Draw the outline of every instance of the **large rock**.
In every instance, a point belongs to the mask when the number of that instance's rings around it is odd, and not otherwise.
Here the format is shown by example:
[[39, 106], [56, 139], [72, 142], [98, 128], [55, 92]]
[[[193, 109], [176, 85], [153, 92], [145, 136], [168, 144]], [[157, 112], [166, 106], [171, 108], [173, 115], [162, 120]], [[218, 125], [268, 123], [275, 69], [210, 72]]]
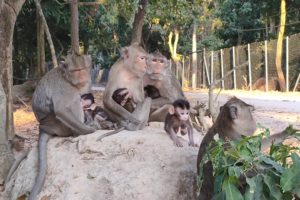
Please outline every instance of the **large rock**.
[[[64, 138], [54, 138], [49, 141], [48, 146], [48, 169], [45, 184], [40, 194], [38, 199], [47, 196], [51, 197], [48, 199], [63, 200], [69, 199], [76, 200], [139, 200], [143, 199], [148, 200], [182, 200], [180, 199], [190, 200], [195, 199], [196, 177], [196, 163], [198, 148], [189, 147], [186, 140], [183, 148], [175, 147], [167, 134], [160, 127], [146, 127], [144, 130], [135, 132], [123, 131], [115, 135], [105, 138], [97, 143], [96, 138], [107, 131], [98, 131], [90, 135], [77, 137], [63, 143]], [[13, 176], [11, 181], [7, 185], [5, 193], [1, 194], [3, 199], [13, 199], [13, 200], [31, 190], [33, 184], [35, 179], [37, 168], [37, 149], [35, 148], [30, 151], [28, 158], [22, 162], [19, 168]]]

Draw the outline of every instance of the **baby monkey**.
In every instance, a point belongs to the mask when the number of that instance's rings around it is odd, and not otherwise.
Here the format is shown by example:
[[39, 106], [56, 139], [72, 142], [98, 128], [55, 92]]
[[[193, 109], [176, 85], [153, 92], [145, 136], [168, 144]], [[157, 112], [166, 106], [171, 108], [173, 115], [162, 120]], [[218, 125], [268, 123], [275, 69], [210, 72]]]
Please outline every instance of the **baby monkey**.
[[192, 147], [198, 146], [194, 143], [193, 134], [193, 129], [191, 124], [189, 115], [190, 109], [190, 105], [188, 101], [183, 99], [177, 99], [169, 109], [169, 111], [165, 119], [165, 127], [164, 125], [165, 130], [170, 136], [174, 143], [177, 147], [183, 147], [182, 143], [181, 143], [177, 137], [177, 132], [180, 131], [182, 135], [184, 135], [188, 132], [189, 142], [189, 146], [194, 146]]
[[84, 111], [84, 123], [93, 127], [97, 129], [97, 130], [106, 129], [112, 129], [113, 127], [113, 125], [109, 118], [107, 114], [101, 106], [96, 105], [94, 97], [92, 93], [86, 93], [81, 96], [81, 104]]
[[129, 112], [132, 113], [135, 109], [136, 105], [133, 100], [132, 97], [129, 92], [128, 89], [124, 88], [120, 88], [116, 90], [115, 90], [112, 96], [112, 99], [119, 104]]

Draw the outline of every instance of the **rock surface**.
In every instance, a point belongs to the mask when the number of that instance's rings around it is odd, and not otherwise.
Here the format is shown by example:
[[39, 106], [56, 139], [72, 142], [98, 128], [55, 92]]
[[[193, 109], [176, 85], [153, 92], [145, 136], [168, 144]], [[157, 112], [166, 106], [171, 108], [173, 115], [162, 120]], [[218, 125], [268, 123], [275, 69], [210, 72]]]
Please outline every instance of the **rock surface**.
[[[195, 199], [196, 183], [196, 163], [198, 148], [188, 146], [186, 139], [182, 148], [175, 147], [167, 134], [163, 131], [162, 126], [156, 127], [151, 126], [139, 131], [124, 131], [97, 142], [95, 138], [108, 131], [98, 131], [92, 134], [75, 138], [70, 138], [69, 142], [61, 138], [54, 138], [49, 141], [48, 146], [48, 169], [44, 186], [40, 194], [38, 199], [73, 200], [147, 200], [190, 200]], [[6, 187], [6, 191], [0, 195], [0, 199], [12, 199], [14, 200], [30, 191], [35, 179], [37, 168], [37, 148], [33, 148], [30, 152], [27, 159], [23, 161]], [[197, 132], [196, 135], [197, 142], [200, 136]]]

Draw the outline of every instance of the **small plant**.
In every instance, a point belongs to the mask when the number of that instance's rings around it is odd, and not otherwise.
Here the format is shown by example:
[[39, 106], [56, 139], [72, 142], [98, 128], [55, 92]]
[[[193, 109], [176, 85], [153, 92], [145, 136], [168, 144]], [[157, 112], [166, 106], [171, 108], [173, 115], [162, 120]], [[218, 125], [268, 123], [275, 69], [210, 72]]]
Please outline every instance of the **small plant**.
[[[282, 144], [276, 145], [272, 145], [268, 154], [261, 153], [261, 145], [263, 137], [269, 134], [269, 130], [265, 128], [265, 131], [259, 135], [248, 137], [243, 137], [237, 141], [226, 142], [219, 140], [212, 143], [200, 164], [200, 169], [203, 169], [203, 165], [208, 161], [212, 161], [214, 180], [214, 194], [213, 199], [232, 200], [261, 200], [265, 199], [270, 200], [283, 200], [300, 199], [300, 158], [298, 154], [299, 148]], [[292, 137], [299, 138], [300, 132], [298, 132], [290, 126], [286, 130]], [[204, 173], [200, 170], [198, 177], [198, 185], [200, 190], [202, 184]]]

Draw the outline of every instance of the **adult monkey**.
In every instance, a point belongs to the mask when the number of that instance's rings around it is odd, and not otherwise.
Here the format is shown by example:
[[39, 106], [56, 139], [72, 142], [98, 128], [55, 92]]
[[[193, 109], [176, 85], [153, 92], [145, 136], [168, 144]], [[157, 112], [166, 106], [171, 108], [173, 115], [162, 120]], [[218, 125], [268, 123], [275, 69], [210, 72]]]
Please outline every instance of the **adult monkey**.
[[58, 67], [51, 70], [40, 80], [33, 95], [32, 104], [33, 111], [39, 123], [38, 159], [39, 168], [35, 183], [29, 197], [29, 200], [36, 200], [38, 194], [43, 186], [47, 167], [47, 141], [53, 136], [66, 137], [71, 136], [75, 136], [92, 133], [95, 129], [84, 124], [84, 115], [82, 107], [81, 109], [80, 97], [82, 94], [87, 93], [90, 87], [91, 78], [90, 77], [91, 57], [84, 55], [68, 55], [65, 62]]
[[[121, 49], [121, 57], [111, 68], [109, 75], [108, 82], [106, 88], [104, 92], [103, 99], [104, 108], [112, 120], [116, 121], [118, 123], [123, 127], [128, 130], [138, 130], [143, 128], [146, 124], [148, 120], [149, 116], [151, 102], [151, 98], [145, 98], [143, 87], [143, 77], [146, 72], [146, 62], [147, 54], [144, 49], [137, 44], [138, 43], [134, 43], [129, 46], [125, 47]], [[132, 100], [136, 105], [135, 110], [131, 113], [115, 101], [112, 99], [114, 92], [121, 88], [126, 88], [127, 97], [132, 99]]]
[[[214, 124], [208, 131], [204, 137], [201, 143], [198, 154], [197, 163], [197, 167], [198, 175], [200, 170], [199, 167], [200, 163], [208, 148], [210, 143], [214, 140], [214, 137], [217, 133], [221, 139], [225, 141], [231, 140], [235, 140], [240, 139], [242, 135], [249, 136], [253, 135], [253, 134], [256, 129], [256, 124], [252, 114], [254, 107], [235, 97], [233, 97], [225, 104], [220, 108], [220, 112]], [[211, 161], [204, 164], [203, 169], [204, 178], [200, 192], [199, 200], [204, 200], [211, 199], [213, 195], [214, 187], [214, 181], [212, 165]], [[290, 135], [286, 132], [282, 132], [270, 136], [263, 139], [261, 148], [264, 150], [269, 147], [273, 142], [276, 144], [282, 142]]]
[[160, 96], [157, 98], [152, 99], [151, 108], [151, 113], [149, 121], [155, 121], [164, 122], [166, 116], [168, 112], [169, 107], [175, 100], [180, 99], [186, 99], [184, 95], [179, 82], [176, 78], [172, 73], [170, 67], [170, 61], [157, 50], [155, 52], [149, 55], [149, 59], [147, 61], [148, 69], [147, 67], [147, 72], [144, 77], [144, 83], [145, 89], [147, 86], [151, 86], [157, 89]]

